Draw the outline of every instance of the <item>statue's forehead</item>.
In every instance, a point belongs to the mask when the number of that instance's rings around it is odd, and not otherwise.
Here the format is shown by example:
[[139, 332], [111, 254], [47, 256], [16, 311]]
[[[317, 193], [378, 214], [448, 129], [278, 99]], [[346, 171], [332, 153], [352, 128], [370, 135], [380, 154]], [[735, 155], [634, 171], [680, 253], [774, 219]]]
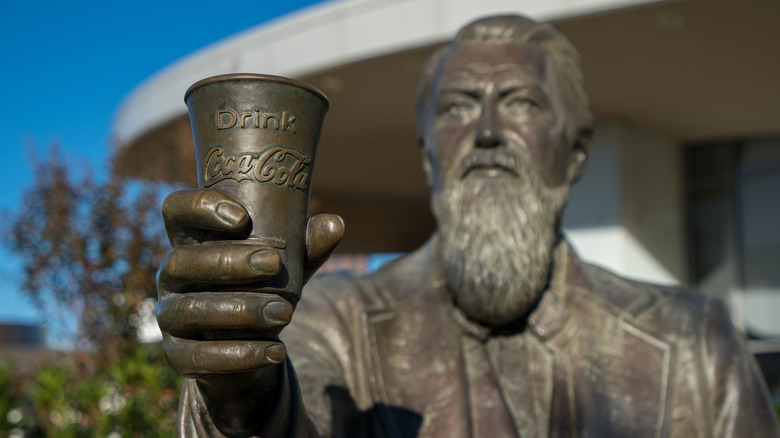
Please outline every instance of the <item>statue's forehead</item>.
[[503, 43], [501, 44], [472, 44], [455, 46], [448, 55], [439, 73], [440, 82], [448, 83], [452, 82], [496, 80], [515, 80], [544, 82], [545, 76], [548, 69], [548, 58], [545, 50], [538, 45], [517, 43]]

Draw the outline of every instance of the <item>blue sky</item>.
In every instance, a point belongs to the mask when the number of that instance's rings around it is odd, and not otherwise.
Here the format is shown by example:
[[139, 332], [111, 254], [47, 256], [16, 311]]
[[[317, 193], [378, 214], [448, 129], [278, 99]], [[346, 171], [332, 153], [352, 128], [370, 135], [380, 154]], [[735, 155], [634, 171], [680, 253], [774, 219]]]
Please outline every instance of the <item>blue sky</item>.
[[[32, 183], [32, 170], [26, 163], [30, 146], [42, 155], [53, 141], [59, 144], [65, 158], [77, 165], [85, 162], [101, 170], [110, 155], [109, 140], [112, 118], [122, 99], [146, 78], [178, 59], [206, 45], [273, 18], [317, 2], [313, 0], [298, 0], [245, 2], [137, 0], [128, 2], [102, 1], [22, 1], [0, 0], [0, 83], [3, 87], [0, 109], [0, 151], [3, 163], [3, 188], [0, 192], [0, 209], [11, 210], [20, 206], [22, 190]], [[0, 248], [0, 278], [4, 279], [0, 291], [0, 322], [35, 322], [43, 319], [17, 290], [15, 280], [19, 275], [20, 266], [6, 250]]]

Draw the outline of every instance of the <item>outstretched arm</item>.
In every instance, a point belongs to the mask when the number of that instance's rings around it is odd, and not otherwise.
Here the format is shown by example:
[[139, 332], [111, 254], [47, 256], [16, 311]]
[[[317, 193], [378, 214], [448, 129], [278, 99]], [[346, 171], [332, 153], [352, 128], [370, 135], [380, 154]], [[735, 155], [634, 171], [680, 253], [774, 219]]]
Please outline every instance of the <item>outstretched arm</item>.
[[[180, 413], [181, 434], [214, 436], [217, 430], [226, 436], [249, 436], [274, 430], [273, 436], [284, 436], [297, 428], [293, 421], [301, 410], [294, 373], [285, 364], [286, 348], [278, 339], [279, 332], [289, 323], [295, 305], [273, 293], [249, 292], [257, 285], [277, 275], [280, 269], [280, 258], [275, 249], [243, 240], [248, 234], [250, 222], [246, 209], [232, 198], [214, 190], [183, 190], [172, 194], [164, 202], [163, 213], [172, 248], [162, 263], [158, 276], [158, 321], [163, 332], [164, 351], [171, 366], [190, 379], [186, 382]], [[327, 259], [343, 235], [343, 223], [338, 216], [321, 215], [310, 219], [306, 233], [307, 257], [304, 262], [306, 280]]]

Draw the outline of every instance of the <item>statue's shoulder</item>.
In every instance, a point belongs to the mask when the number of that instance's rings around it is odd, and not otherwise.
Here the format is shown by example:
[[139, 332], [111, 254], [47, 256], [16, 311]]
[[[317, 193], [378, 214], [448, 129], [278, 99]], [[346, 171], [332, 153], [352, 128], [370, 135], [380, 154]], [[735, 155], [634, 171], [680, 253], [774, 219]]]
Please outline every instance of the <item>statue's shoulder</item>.
[[705, 305], [711, 298], [703, 293], [677, 285], [664, 285], [633, 279], [619, 275], [600, 267], [582, 262], [581, 270], [589, 283], [594, 286], [612, 302], [626, 304], [644, 296], [649, 296], [656, 300], [686, 303], [690, 303], [697, 307]]
[[719, 299], [700, 292], [680, 286], [655, 284], [634, 280], [620, 276], [599, 267], [580, 262], [580, 277], [577, 282], [579, 292], [589, 295], [589, 300], [593, 300], [617, 316], [629, 318], [632, 323], [656, 332], [687, 332], [691, 335], [704, 325], [726, 322], [730, 328], [727, 308]]

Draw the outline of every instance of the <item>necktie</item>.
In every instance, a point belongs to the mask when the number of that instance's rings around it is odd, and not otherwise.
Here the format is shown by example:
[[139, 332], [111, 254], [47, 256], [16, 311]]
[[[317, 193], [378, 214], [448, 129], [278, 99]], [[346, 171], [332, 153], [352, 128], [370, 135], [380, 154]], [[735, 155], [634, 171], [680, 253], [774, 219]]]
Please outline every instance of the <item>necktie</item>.
[[463, 335], [462, 340], [463, 357], [467, 377], [472, 433], [473, 438], [493, 438], [518, 437], [512, 418], [508, 411], [495, 377], [486, 349], [483, 343], [471, 336]]

